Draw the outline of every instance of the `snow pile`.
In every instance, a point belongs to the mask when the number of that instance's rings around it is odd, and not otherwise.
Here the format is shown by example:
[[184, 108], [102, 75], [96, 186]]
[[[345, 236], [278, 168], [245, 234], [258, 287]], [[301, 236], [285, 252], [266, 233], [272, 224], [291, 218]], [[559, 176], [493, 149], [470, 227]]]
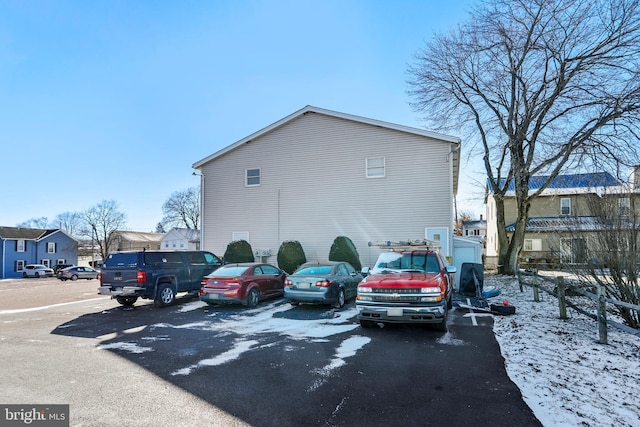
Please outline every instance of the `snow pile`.
[[568, 307], [569, 320], [560, 320], [558, 299], [540, 290], [540, 302], [534, 302], [533, 289], [525, 285], [524, 292], [520, 292], [518, 281], [512, 277], [485, 275], [484, 286], [497, 286], [502, 293], [490, 302], [506, 300], [517, 307], [515, 316], [494, 316], [494, 332], [504, 358], [509, 377], [520, 389], [524, 399], [544, 426], [640, 426], [640, 337], [608, 327], [608, 345], [599, 344], [598, 324], [593, 320]]

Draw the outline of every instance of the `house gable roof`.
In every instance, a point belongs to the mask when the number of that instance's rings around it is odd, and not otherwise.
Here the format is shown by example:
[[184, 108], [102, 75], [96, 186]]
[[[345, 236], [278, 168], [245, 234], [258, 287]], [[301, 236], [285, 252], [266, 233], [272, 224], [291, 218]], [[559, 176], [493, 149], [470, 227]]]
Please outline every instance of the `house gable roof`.
[[157, 233], [143, 232], [129, 231], [117, 230], [112, 232], [117, 235], [122, 239], [127, 241], [144, 242], [160, 242], [165, 233]]
[[[573, 232], [598, 231], [610, 228], [610, 224], [605, 224], [600, 218], [593, 216], [556, 216], [552, 217], [535, 217], [527, 219], [526, 228], [526, 232]], [[633, 221], [626, 219], [621, 219], [621, 224], [618, 224], [618, 227], [623, 226], [630, 228], [634, 227]], [[507, 232], [515, 232], [515, 223], [505, 226]]]
[[471, 220], [467, 221], [462, 221], [462, 224], [463, 228], [474, 229], [482, 229], [486, 230], [487, 225], [487, 221], [485, 220]]
[[[545, 189], [542, 194], [564, 194], [598, 192], [606, 188], [613, 189], [617, 189], [621, 187], [622, 183], [608, 172], [596, 172], [594, 173], [583, 173], [559, 175], [552, 179], [550, 183]], [[538, 191], [548, 179], [549, 175], [530, 176], [529, 183], [529, 192]], [[506, 193], [512, 195], [515, 191], [514, 181], [510, 180]], [[505, 184], [505, 179], [501, 179], [500, 185], [501, 187]], [[488, 185], [489, 193], [492, 186]]]
[[371, 125], [381, 127], [437, 140], [454, 145], [451, 151], [453, 166], [454, 193], [457, 193], [457, 184], [459, 173], [460, 152], [459, 147], [461, 142], [460, 138], [431, 131], [391, 123], [363, 117], [320, 108], [309, 105], [242, 139], [198, 161], [192, 164], [192, 168], [197, 170], [211, 161], [251, 141], [285, 125], [295, 119], [306, 114], [314, 113]]
[[32, 228], [10, 227], [0, 227], [0, 238], [7, 240], [37, 240], [57, 230], [34, 229]]
[[163, 238], [163, 239], [172, 234], [177, 234], [186, 240], [190, 242], [200, 242], [200, 230], [189, 229], [185, 228], [181, 228], [175, 227], [170, 230]]

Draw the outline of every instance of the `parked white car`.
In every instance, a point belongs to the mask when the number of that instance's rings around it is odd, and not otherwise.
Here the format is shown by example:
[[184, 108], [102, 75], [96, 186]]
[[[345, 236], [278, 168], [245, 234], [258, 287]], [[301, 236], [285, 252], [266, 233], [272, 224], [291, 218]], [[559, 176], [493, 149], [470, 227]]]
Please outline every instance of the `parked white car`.
[[41, 264], [29, 264], [24, 267], [23, 272], [23, 278], [32, 277], [38, 278], [41, 277], [53, 277], [54, 273], [53, 269]]

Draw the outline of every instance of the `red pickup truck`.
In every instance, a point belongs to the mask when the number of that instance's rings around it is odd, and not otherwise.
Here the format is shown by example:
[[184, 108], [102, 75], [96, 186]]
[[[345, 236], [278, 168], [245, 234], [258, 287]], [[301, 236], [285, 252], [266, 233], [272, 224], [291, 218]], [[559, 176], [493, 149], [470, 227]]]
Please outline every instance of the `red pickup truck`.
[[431, 323], [437, 331], [447, 331], [447, 313], [452, 306], [453, 276], [457, 269], [453, 266], [449, 266], [445, 258], [438, 249], [426, 248], [403, 248], [380, 254], [374, 267], [358, 286], [356, 304], [359, 322], [362, 327], [370, 327], [379, 322], [386, 323]]

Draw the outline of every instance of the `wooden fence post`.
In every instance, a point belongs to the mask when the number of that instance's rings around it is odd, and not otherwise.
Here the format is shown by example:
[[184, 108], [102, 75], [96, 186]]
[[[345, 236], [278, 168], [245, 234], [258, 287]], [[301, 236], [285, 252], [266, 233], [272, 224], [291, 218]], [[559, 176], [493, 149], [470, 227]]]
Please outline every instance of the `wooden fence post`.
[[520, 292], [523, 292], [523, 279], [522, 277], [520, 265], [518, 265], [518, 267], [516, 271], [516, 274], [519, 286]]
[[599, 342], [602, 344], [608, 344], [607, 329], [606, 309], [606, 305], [604, 287], [598, 284], [597, 289], [597, 313], [599, 336]]
[[538, 280], [537, 271], [533, 276], [533, 283], [534, 301], [536, 302], [540, 302], [539, 293]]
[[556, 281], [557, 285], [557, 293], [559, 305], [560, 315], [560, 319], [567, 319], [567, 310], [565, 293], [566, 287], [563, 276], [558, 276]]

